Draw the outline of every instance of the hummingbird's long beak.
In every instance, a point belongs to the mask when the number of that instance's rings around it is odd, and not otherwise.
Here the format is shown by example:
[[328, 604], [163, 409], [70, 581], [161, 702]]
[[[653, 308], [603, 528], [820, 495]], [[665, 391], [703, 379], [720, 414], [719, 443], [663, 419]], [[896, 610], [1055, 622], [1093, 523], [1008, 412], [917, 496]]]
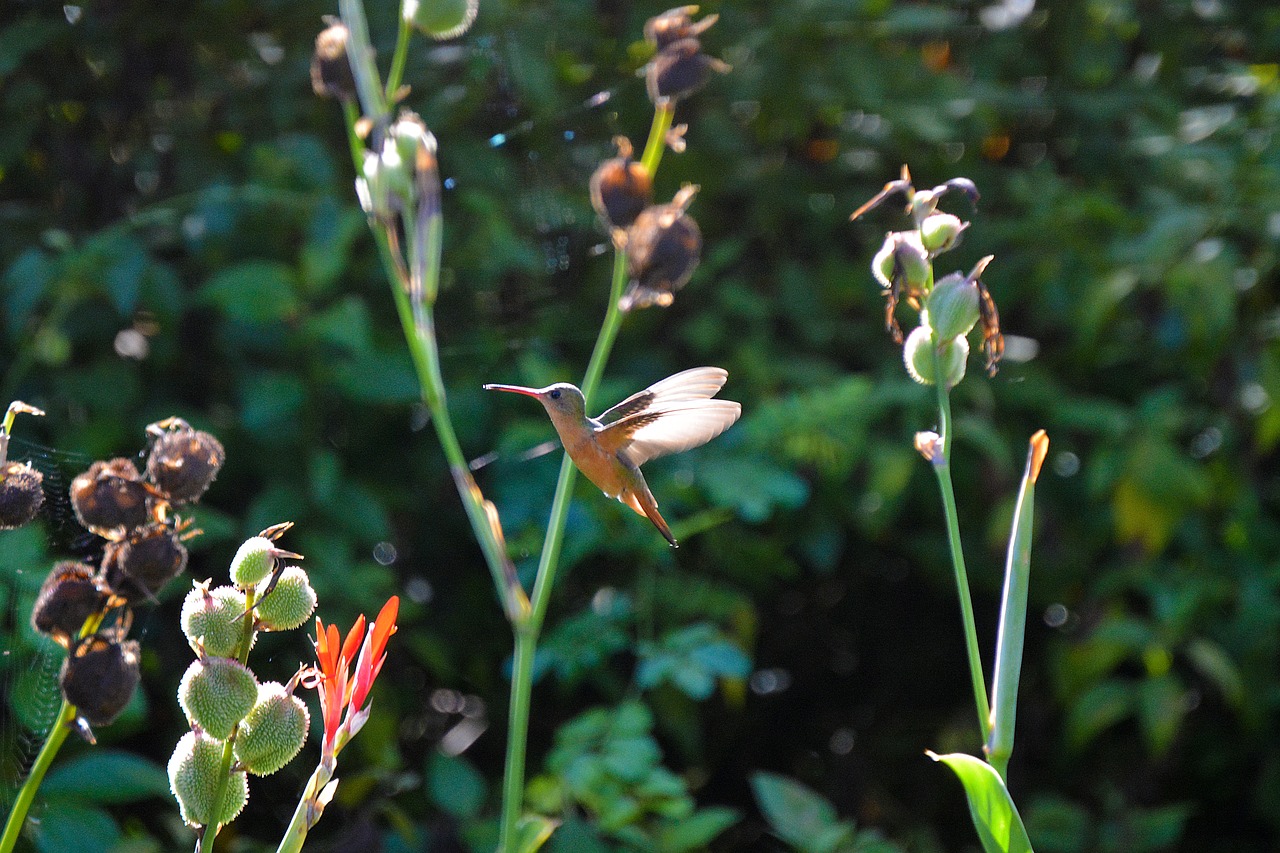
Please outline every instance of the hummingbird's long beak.
[[491, 390], [511, 392], [534, 397], [540, 396], [541, 390], [522, 386], [499, 384], [491, 384], [482, 385], [484, 390]]

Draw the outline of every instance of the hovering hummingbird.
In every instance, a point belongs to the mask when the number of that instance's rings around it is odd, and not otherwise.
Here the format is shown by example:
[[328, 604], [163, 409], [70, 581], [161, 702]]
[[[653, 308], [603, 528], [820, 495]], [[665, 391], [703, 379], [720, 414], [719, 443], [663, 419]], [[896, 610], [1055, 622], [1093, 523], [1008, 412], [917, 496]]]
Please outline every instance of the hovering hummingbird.
[[518, 393], [537, 398], [546, 409], [568, 455], [583, 474], [609, 497], [615, 498], [649, 519], [673, 547], [677, 544], [639, 468], [650, 459], [699, 447], [731, 426], [740, 417], [741, 407], [738, 402], [710, 399], [724, 386], [728, 371], [714, 367], [699, 367], [677, 373], [631, 396], [595, 418], [587, 417], [583, 393], [571, 383], [557, 383], [540, 389], [500, 384], [485, 384], [484, 389]]

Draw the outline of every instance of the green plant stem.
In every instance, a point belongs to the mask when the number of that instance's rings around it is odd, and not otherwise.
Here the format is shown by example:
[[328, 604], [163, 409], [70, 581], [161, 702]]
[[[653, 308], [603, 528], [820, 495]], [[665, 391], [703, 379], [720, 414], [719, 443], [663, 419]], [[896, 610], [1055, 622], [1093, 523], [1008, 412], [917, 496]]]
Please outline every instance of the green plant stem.
[[76, 716], [76, 709], [64, 699], [59, 712], [28, 776], [20, 790], [6, 822], [4, 833], [0, 838], [0, 853], [11, 853], [17, 842], [26, 817], [40, 784], [71, 729], [71, 725]]
[[[504, 853], [514, 853], [518, 823], [522, 812], [528, 727], [530, 713], [533, 667], [537, 644], [545, 617], [557, 568], [573, 486], [576, 481], [577, 470], [567, 454], [563, 458], [530, 603], [529, 617], [516, 626], [509, 719], [508, 744], [504, 777], [503, 807], [499, 848]], [[621, 323], [622, 313], [617, 307], [626, 281], [626, 257], [624, 251], [616, 250], [608, 308], [581, 387], [588, 404], [597, 389]]]
[[656, 174], [662, 155], [666, 148], [666, 136], [671, 127], [674, 115], [674, 103], [666, 102], [656, 108], [649, 135], [642, 157], [641, 163], [651, 177]]
[[[944, 509], [948, 538], [960, 605], [968, 660], [981, 741], [986, 742], [990, 724], [990, 713], [968, 579], [959, 531], [958, 515], [950, 468], [951, 447], [953, 427], [949, 391], [940, 381], [936, 385], [940, 419], [940, 431], [943, 449], [941, 459], [935, 459], [933, 467], [938, 480]], [[935, 376], [944, 377], [936, 345], [932, 350], [935, 363]]]
[[402, 15], [399, 22], [397, 41], [383, 96], [387, 102], [391, 103], [400, 87], [406, 62], [409, 42], [411, 34], [411, 25]]
[[306, 786], [287, 828], [277, 849], [277, 853], [299, 853], [302, 849], [310, 828], [317, 822], [319, 815], [317, 811], [323, 811], [323, 806], [320, 802], [321, 795], [333, 776], [333, 769], [322, 762], [315, 769]]

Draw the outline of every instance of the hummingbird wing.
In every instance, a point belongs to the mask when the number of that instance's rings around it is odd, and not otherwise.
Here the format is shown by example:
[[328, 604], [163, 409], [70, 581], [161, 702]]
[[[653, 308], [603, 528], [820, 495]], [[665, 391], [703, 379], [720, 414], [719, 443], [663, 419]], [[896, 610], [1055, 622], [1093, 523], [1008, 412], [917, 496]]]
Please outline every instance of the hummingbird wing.
[[652, 459], [698, 447], [720, 434], [737, 420], [742, 407], [735, 401], [696, 399], [673, 402], [660, 409], [650, 408], [609, 423], [595, 433], [601, 447], [637, 467]]
[[606, 426], [647, 410], [664, 409], [671, 404], [704, 400], [715, 396], [727, 380], [727, 371], [716, 367], [699, 367], [683, 371], [666, 378], [631, 396], [601, 414], [596, 420]]

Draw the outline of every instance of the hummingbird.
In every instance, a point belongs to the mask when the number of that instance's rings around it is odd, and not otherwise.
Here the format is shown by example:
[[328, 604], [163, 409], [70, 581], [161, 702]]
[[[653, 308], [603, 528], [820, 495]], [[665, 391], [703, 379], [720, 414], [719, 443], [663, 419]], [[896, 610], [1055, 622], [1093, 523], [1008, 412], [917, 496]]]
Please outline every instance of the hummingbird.
[[583, 474], [609, 497], [615, 498], [650, 520], [674, 548], [677, 544], [639, 468], [651, 459], [698, 447], [720, 434], [737, 420], [742, 410], [738, 402], [713, 399], [727, 380], [727, 371], [716, 367], [697, 367], [672, 375], [633, 395], [593, 419], [586, 414], [585, 399], [580, 389], [570, 383], [556, 383], [540, 389], [512, 385], [486, 384], [483, 389], [518, 393], [538, 399], [547, 411], [569, 457]]

